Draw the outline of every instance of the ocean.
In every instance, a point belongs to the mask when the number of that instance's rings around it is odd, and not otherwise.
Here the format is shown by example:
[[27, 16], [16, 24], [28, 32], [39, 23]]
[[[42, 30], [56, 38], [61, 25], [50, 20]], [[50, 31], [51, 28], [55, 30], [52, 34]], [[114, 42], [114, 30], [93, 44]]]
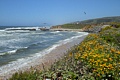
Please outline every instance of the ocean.
[[[39, 57], [49, 53], [50, 51], [54, 49], [58, 46], [69, 42], [72, 41], [77, 38], [81, 37], [85, 35], [87, 35], [87, 33], [83, 32], [79, 32], [57, 31], [43, 31], [39, 30], [39, 27], [14, 27], [10, 26], [12, 27], [0, 27], [0, 72], [4, 72], [3, 71], [5, 68], [7, 71], [7, 67], [12, 68], [17, 68], [14, 66], [20, 67], [28, 64], [26, 63], [28, 62], [35, 59], [37, 57]], [[15, 29], [36, 29], [36, 31], [22, 30], [12, 30]]]

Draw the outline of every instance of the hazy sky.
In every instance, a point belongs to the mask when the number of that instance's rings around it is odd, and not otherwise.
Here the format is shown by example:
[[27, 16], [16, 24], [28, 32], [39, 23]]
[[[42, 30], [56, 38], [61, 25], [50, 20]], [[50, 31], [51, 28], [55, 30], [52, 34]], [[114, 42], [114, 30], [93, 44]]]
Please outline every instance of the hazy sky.
[[[54, 25], [67, 23], [76, 21], [80, 21], [88, 19], [103, 17], [112, 16], [120, 16], [120, 0], [0, 0], [0, 26], [12, 26], [10, 25], [17, 26], [24, 26], [22, 25], [28, 26], [26, 25], [36, 26], [43, 25], [43, 23], [47, 23], [49, 25]], [[83, 13], [86, 12], [86, 14]]]

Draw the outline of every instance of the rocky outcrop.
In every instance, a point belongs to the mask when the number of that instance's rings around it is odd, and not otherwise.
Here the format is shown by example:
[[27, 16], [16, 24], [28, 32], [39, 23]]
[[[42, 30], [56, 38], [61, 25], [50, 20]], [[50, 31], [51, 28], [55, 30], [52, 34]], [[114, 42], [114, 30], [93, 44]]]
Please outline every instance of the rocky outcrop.
[[96, 27], [86, 29], [83, 31], [91, 33], [96, 33], [100, 32], [102, 28], [100, 27], [102, 26], [94, 26]]
[[53, 26], [49, 29], [57, 29], [62, 27], [59, 25], [55, 26]]
[[27, 30], [32, 31], [36, 31], [36, 29], [7, 29], [7, 31], [18, 30]]
[[42, 31], [49, 31], [49, 29], [45, 28], [38, 28]]
[[83, 31], [91, 33], [97, 33], [101, 31], [103, 27], [104, 28], [109, 26], [111, 25], [101, 25], [92, 27], [88, 28], [85, 28]]

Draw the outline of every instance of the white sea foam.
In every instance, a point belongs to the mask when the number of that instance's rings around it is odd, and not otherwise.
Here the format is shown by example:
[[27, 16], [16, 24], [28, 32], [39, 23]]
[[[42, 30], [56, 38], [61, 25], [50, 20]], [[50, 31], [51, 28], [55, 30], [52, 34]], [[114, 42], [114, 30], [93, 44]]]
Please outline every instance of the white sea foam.
[[5, 53], [0, 53], [0, 56], [7, 54]]
[[45, 55], [46, 54], [47, 54], [57, 47], [58, 46], [60, 45], [58, 44], [56, 44], [51, 47], [40, 52], [35, 54], [36, 55], [31, 55], [31, 57], [21, 58], [22, 59], [17, 59], [17, 61], [10, 62], [10, 63], [4, 66], [0, 67], [0, 75], [3, 75], [11, 72], [12, 71], [16, 70], [17, 71], [26, 66], [29, 66], [30, 68], [30, 65], [27, 65], [30, 63], [34, 61], [34, 60], [39, 58]]
[[55, 33], [53, 34], [58, 33], [61, 31], [54, 31], [50, 33]]
[[19, 27], [14, 28], [14, 27], [10, 28], [6, 28], [5, 30], [17, 29], [23, 29]]
[[45, 34], [45, 32], [41, 32], [39, 33], [31, 33], [33, 34], [42, 35], [40, 34]]
[[[19, 59], [16, 61], [11, 62], [8, 64], [1, 67], [0, 68], [0, 75], [3, 75], [4, 77], [4, 74], [10, 73], [10, 72], [15, 70], [16, 71], [22, 70], [22, 68], [27, 66], [28, 67], [33, 66], [28, 64], [33, 63], [34, 65], [35, 62], [34, 61], [49, 53], [53, 50], [58, 46], [63, 45], [61, 44], [65, 44], [72, 41], [77, 38], [81, 37], [88, 34], [89, 33], [81, 33], [79, 33], [83, 35], [81, 35], [75, 36], [68, 39], [62, 40], [50, 47], [40, 52], [30, 56], [30, 57], [23, 58]], [[12, 51], [10, 52], [16, 52], [14, 51], [16, 50]]]
[[[18, 38], [20, 39], [16, 39], [4, 40], [3, 42], [3, 39], [0, 43], [0, 46], [6, 47], [9, 46], [9, 48], [22, 48], [18, 45], [15, 45], [16, 44], [17, 44], [23, 41], [27, 41], [27, 39], [23, 38]], [[14, 44], [14, 45], [13, 45], [13, 44]]]
[[39, 28], [41, 27], [13, 27], [11, 28], [6, 28], [5, 31], [16, 29], [32, 29], [41, 30]]
[[83, 35], [81, 35], [73, 36], [73, 37], [63, 40], [60, 41], [60, 43], [65, 44], [72, 41], [77, 38], [81, 37], [85, 35], [88, 35], [88, 33], [84, 32], [86, 33], [81, 32], [77, 32]]
[[16, 50], [8, 51], [8, 54], [12, 54], [16, 53], [17, 49]]
[[[16, 53], [18, 49], [14, 49], [16, 50], [12, 50], [2, 53], [0, 53], [0, 56], [7, 55], [15, 54]], [[29, 47], [19, 47], [19, 49], [24, 48], [25, 49]]]
[[6, 31], [4, 30], [0, 30], [0, 32]]

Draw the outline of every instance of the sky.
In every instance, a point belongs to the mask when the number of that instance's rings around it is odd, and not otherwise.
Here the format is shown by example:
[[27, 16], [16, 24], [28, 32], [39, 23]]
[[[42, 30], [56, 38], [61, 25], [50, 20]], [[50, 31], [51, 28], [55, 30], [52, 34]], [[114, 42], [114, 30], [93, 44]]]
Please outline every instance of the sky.
[[32, 26], [49, 25], [57, 25], [64, 24], [72, 22], [85, 20], [89, 19], [105, 17], [114, 16], [120, 16], [120, 0], [0, 0], [0, 26]]

